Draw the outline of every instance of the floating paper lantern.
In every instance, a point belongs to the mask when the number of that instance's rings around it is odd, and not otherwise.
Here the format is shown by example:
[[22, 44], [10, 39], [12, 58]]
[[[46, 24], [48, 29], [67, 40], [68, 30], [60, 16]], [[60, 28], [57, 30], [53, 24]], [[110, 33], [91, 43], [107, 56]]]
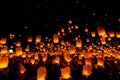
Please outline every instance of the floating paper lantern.
[[28, 36], [28, 42], [32, 42], [32, 36]]
[[18, 56], [22, 55], [22, 47], [16, 47], [16, 55]]
[[72, 24], [72, 20], [69, 20], [68, 23], [71, 24]]
[[83, 40], [80, 39], [76, 40], [76, 47], [80, 47], [81, 49], [82, 45], [82, 41]]
[[0, 54], [4, 55], [2, 54], [7, 54], [8, 52], [7, 47], [2, 47], [0, 53]]
[[91, 75], [92, 73], [92, 65], [83, 65], [82, 75], [86, 76], [87, 77]]
[[107, 32], [109, 33], [109, 37], [111, 37], [111, 38], [115, 36], [114, 32], [112, 31]]
[[90, 58], [85, 58], [85, 65], [92, 65], [91, 60]]
[[116, 37], [119, 38], [120, 38], [120, 32], [116, 32]]
[[71, 78], [70, 72], [71, 74], [70, 69], [70, 67], [64, 67], [66, 68], [62, 68], [60, 69], [61, 73], [61, 78], [63, 79], [67, 79]]
[[46, 61], [48, 56], [47, 55], [43, 55], [42, 61], [45, 62]]
[[8, 57], [0, 57], [0, 68], [7, 68], [8, 66], [9, 61]]
[[70, 55], [66, 54], [64, 54], [64, 58], [66, 62], [71, 62], [72, 58], [71, 59]]
[[55, 56], [54, 63], [59, 64], [60, 61], [60, 57], [56, 57]]
[[87, 33], [88, 32], [88, 28], [85, 28], [85, 32]]
[[102, 58], [97, 58], [97, 65], [102, 66], [100, 67], [104, 67], [104, 59]]
[[75, 46], [71, 44], [69, 47], [69, 53], [71, 54], [75, 54], [75, 50], [76, 52]]
[[25, 67], [21, 64], [19, 65], [20, 71], [21, 72], [19, 73], [24, 74], [25, 70], [26, 71]]
[[55, 43], [59, 43], [59, 38], [58, 34], [54, 34], [53, 37], [53, 42]]
[[45, 80], [46, 74], [46, 68], [44, 67], [40, 67], [39, 69], [38, 67], [37, 74], [37, 80]]
[[17, 41], [16, 44], [17, 47], [20, 47], [21, 45], [21, 41]]
[[39, 59], [39, 57], [38, 53], [36, 53], [35, 52], [34, 57], [35, 60]]
[[36, 62], [34, 61], [36, 60], [32, 59], [30, 61], [32, 65]]
[[92, 31], [91, 34], [92, 37], [96, 37], [96, 35], [95, 31]]
[[78, 29], [78, 25], [75, 25], [75, 29]]
[[23, 57], [21, 58], [26, 58], [26, 52], [23, 52], [21, 56]]
[[41, 37], [42, 36], [38, 35], [37, 34], [35, 42], [38, 43], [40, 43], [41, 39]]
[[1, 38], [0, 40], [0, 44], [6, 44], [7, 40], [7, 38]]
[[102, 36], [106, 34], [106, 33], [105, 29], [101, 26], [98, 26], [97, 31], [99, 36]]

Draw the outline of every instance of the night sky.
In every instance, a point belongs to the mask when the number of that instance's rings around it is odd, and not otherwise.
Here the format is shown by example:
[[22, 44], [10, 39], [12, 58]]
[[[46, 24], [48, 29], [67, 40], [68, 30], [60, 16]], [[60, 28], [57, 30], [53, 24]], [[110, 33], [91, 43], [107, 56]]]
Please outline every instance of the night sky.
[[[1, 13], [3, 13], [3, 15], [1, 15], [1, 27], [0, 32], [2, 36], [2, 34], [27, 32], [29, 34], [51, 34], [58, 31], [62, 26], [65, 26], [69, 23], [66, 21], [71, 20], [73, 20], [73, 24], [77, 24], [82, 28], [83, 28], [87, 25], [86, 24], [90, 26], [92, 30], [93, 29], [95, 28], [99, 25], [101, 25], [108, 29], [117, 30], [119, 31], [120, 30], [119, 25], [120, 25], [118, 21], [120, 14], [119, 15], [120, 6], [118, 0], [98, 0], [75, 0], [13, 0], [6, 0], [3, 5]], [[29, 27], [27, 28], [29, 29], [25, 29], [25, 26]], [[11, 29], [8, 29], [9, 28]]]

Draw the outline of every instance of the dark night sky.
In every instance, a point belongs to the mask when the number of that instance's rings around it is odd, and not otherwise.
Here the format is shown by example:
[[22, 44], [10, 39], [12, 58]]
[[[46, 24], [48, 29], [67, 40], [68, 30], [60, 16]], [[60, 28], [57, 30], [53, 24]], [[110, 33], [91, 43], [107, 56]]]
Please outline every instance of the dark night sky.
[[[73, 23], [78, 24], [84, 27], [85, 24], [88, 24], [96, 26], [100, 23], [103, 25], [108, 26], [108, 24], [112, 25], [108, 27], [112, 28], [119, 25], [119, 23], [117, 23], [117, 20], [120, 16], [119, 12], [120, 8], [120, 6], [118, 0], [102, 0], [95, 0], [73, 0], [18, 0], [12, 1], [14, 0], [8, 0], [10, 1], [6, 1], [2, 11], [3, 15], [1, 15], [2, 19], [1, 25], [4, 24], [2, 27], [2, 29], [0, 31], [1, 33], [18, 32], [25, 32], [24, 27], [24, 26], [28, 26], [28, 28], [27, 32], [30, 33], [44, 33], [42, 32], [48, 33], [49, 31], [49, 33], [57, 31], [60, 27], [66, 24], [67, 24], [67, 20], [71, 19], [72, 21], [73, 19]], [[95, 17], [91, 14], [96, 13]], [[104, 22], [103, 18], [107, 18], [106, 19]], [[105, 15], [106, 14], [109, 16], [105, 17]], [[11, 29], [6, 29], [9, 27]], [[88, 17], [88, 20], [85, 18]]]

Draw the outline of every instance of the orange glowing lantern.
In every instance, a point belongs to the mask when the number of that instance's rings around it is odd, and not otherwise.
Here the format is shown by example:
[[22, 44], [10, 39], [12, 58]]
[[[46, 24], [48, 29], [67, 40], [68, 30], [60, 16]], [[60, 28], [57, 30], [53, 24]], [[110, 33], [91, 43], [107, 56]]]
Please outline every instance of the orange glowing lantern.
[[32, 36], [28, 36], [28, 42], [32, 42]]
[[75, 25], [75, 29], [78, 29], [78, 25]]
[[65, 30], [64, 29], [63, 27], [61, 31], [63, 34]]
[[96, 37], [96, 35], [95, 31], [92, 31], [91, 34], [92, 37]]
[[54, 34], [53, 37], [53, 42], [55, 43], [59, 43], [59, 38], [58, 34]]
[[107, 32], [109, 33], [109, 37], [111, 37], [111, 38], [115, 36], [114, 32], [112, 31]]
[[7, 68], [8, 66], [9, 61], [8, 57], [0, 57], [0, 68]]
[[54, 63], [59, 64], [60, 61], [60, 57], [56, 57], [55, 56]]
[[8, 53], [7, 47], [2, 47], [1, 50], [0, 54], [3, 54], [1, 55], [6, 54]]
[[92, 73], [92, 65], [85, 65], [83, 66], [82, 75], [83, 75], [87, 77], [91, 75]]
[[71, 44], [69, 47], [69, 53], [71, 54], [75, 54], [75, 50], [76, 52], [75, 46]]
[[42, 36], [38, 35], [36, 37], [36, 41], [35, 39], [36, 43], [40, 43], [41, 39], [41, 37]]
[[97, 65], [102, 66], [100, 67], [104, 67], [104, 59], [102, 58], [97, 58]]
[[85, 65], [92, 65], [91, 60], [90, 58], [85, 58]]
[[34, 61], [36, 60], [32, 59], [30, 61], [32, 65], [36, 62]]
[[70, 55], [66, 54], [64, 54], [64, 58], [66, 62], [71, 62], [72, 58], [71, 59]]
[[22, 55], [22, 47], [16, 47], [16, 55], [18, 56]]
[[87, 33], [88, 32], [88, 28], [85, 28], [85, 32]]
[[44, 67], [40, 67], [39, 69], [38, 67], [37, 74], [37, 80], [45, 80], [46, 74], [46, 68]]
[[80, 39], [76, 40], [76, 47], [80, 47], [81, 49], [82, 45], [82, 41], [83, 40]]
[[120, 38], [120, 32], [116, 32], [116, 37], [119, 38]]
[[19, 73], [24, 74], [25, 70], [26, 71], [25, 67], [21, 64], [19, 65], [20, 71], [21, 72]]
[[105, 29], [101, 26], [98, 26], [97, 30], [98, 32], [99, 37], [100, 36], [104, 36], [106, 33]]
[[36, 53], [35, 52], [34, 57], [35, 60], [39, 59], [39, 57], [38, 53]]
[[23, 52], [21, 56], [23, 57], [21, 58], [26, 58], [26, 52]]
[[7, 40], [7, 38], [1, 38], [0, 40], [0, 44], [6, 44]]
[[71, 24], [72, 24], [72, 20], [69, 20], [68, 23]]
[[61, 78], [63, 79], [67, 79], [71, 78], [70, 72], [71, 74], [70, 69], [70, 67], [64, 67], [66, 68], [62, 68], [60, 69], [61, 73]]
[[46, 61], [48, 56], [47, 55], [43, 55], [42, 61], [45, 62]]
[[17, 41], [16, 44], [17, 47], [20, 47], [21, 45], [21, 41]]

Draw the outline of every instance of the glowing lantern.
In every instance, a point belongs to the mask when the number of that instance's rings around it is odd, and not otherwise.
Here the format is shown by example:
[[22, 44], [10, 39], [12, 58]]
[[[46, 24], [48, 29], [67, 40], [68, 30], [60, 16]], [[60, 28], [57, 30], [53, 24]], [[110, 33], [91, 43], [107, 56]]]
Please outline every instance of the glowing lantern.
[[19, 73], [24, 74], [25, 70], [26, 71], [25, 67], [21, 64], [19, 65], [20, 71], [21, 72]]
[[120, 38], [120, 32], [116, 32], [116, 37], [119, 38]]
[[10, 36], [10, 39], [12, 39], [15, 35], [11, 33], [9, 36]]
[[92, 65], [85, 65], [83, 66], [82, 75], [83, 75], [87, 77], [91, 75], [92, 73]]
[[53, 63], [58, 64], [59, 64], [60, 60], [60, 57], [55, 57], [55, 60], [54, 58]]
[[74, 54], [76, 50], [74, 45], [71, 44], [69, 47], [69, 52], [70, 54]]
[[62, 68], [60, 69], [61, 73], [61, 78], [63, 79], [67, 79], [71, 78], [70, 72], [71, 74], [70, 69], [70, 67], [64, 67], [66, 68]]
[[25, 49], [25, 51], [27, 51], [28, 53], [29, 49], [29, 44]]
[[21, 58], [26, 58], [26, 52], [23, 52], [21, 56], [23, 57]]
[[105, 29], [103, 27], [99, 26], [98, 26], [97, 30], [98, 32], [99, 37], [100, 36], [104, 36], [106, 33]]
[[28, 36], [28, 42], [32, 42], [32, 36]]
[[0, 43], [2, 44], [6, 44], [7, 40], [7, 38], [1, 38]]
[[61, 32], [64, 33], [64, 28], [62, 28]]
[[36, 43], [40, 43], [41, 39], [41, 37], [42, 36], [38, 35], [36, 37]]
[[108, 32], [110, 37], [114, 37], [115, 35], [113, 31], [110, 31]]
[[40, 48], [43, 48], [44, 47], [44, 43], [42, 42], [40, 42]]
[[85, 28], [85, 32], [87, 33], [88, 32], [88, 28]]
[[80, 39], [76, 40], [76, 47], [80, 47], [81, 49], [82, 45], [82, 41], [83, 40]]
[[2, 47], [1, 50], [0, 54], [7, 54], [8, 52], [7, 47]]
[[59, 38], [58, 34], [54, 34], [53, 37], [53, 42], [55, 43], [59, 43]]
[[96, 37], [96, 35], [95, 31], [92, 31], [91, 34], [92, 37]]
[[46, 68], [44, 67], [40, 67], [39, 69], [38, 67], [37, 74], [37, 80], [45, 80], [46, 74]]
[[30, 61], [32, 65], [36, 62], [34, 61], [36, 60], [32, 59]]
[[17, 47], [16, 50], [16, 55], [18, 56], [22, 55], [22, 47]]
[[64, 58], [66, 62], [71, 62], [72, 58], [71, 59], [70, 55], [64, 54]]
[[0, 57], [0, 68], [7, 68], [8, 66], [9, 61], [8, 57]]
[[88, 42], [89, 44], [90, 40], [89, 38], [88, 38], [86, 38], [86, 42]]
[[85, 65], [92, 65], [91, 60], [90, 58], [85, 58]]
[[97, 58], [97, 65], [102, 66], [100, 67], [104, 67], [104, 59], [102, 58]]
[[17, 47], [21, 46], [21, 41], [17, 41], [16, 44]]
[[72, 20], [69, 20], [68, 23], [71, 24], [72, 24]]
[[38, 53], [35, 53], [34, 56], [35, 61], [36, 60], [39, 59]]
[[47, 59], [47, 55], [43, 55], [42, 61], [45, 62]]
[[78, 25], [75, 25], [75, 29], [78, 29]]

